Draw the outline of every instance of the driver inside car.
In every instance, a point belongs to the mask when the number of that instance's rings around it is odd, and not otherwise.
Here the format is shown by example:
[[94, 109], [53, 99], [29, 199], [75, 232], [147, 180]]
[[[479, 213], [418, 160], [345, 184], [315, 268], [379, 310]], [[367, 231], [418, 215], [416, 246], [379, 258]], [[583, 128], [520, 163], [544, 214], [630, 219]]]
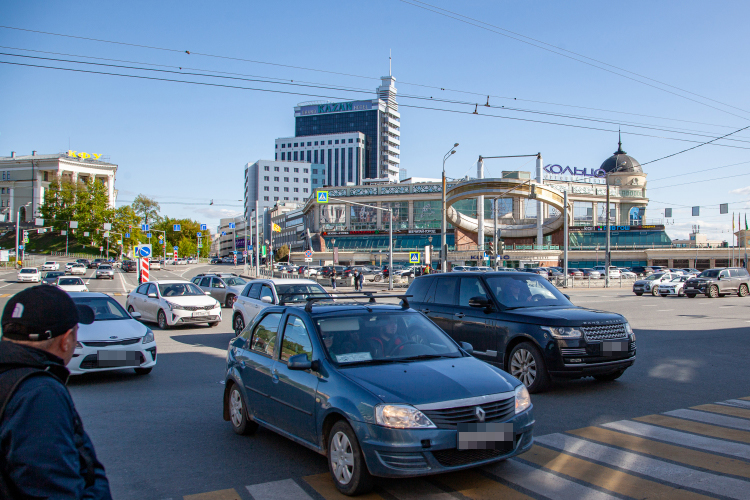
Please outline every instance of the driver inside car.
[[516, 279], [507, 279], [508, 282], [503, 287], [503, 303], [510, 304], [522, 302], [529, 302], [533, 299], [526, 283]]
[[388, 357], [395, 352], [399, 347], [407, 342], [407, 339], [398, 334], [398, 324], [392, 320], [381, 320], [376, 323], [376, 328], [377, 334], [369, 339], [369, 344], [374, 359]]

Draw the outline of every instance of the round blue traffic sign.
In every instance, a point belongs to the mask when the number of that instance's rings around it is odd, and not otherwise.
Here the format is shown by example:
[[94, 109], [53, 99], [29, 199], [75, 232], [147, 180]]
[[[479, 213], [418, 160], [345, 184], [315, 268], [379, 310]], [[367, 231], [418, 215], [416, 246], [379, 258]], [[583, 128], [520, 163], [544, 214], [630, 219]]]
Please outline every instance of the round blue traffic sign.
[[140, 249], [140, 253], [141, 257], [149, 257], [151, 254], [151, 249], [148, 247], [141, 247]]

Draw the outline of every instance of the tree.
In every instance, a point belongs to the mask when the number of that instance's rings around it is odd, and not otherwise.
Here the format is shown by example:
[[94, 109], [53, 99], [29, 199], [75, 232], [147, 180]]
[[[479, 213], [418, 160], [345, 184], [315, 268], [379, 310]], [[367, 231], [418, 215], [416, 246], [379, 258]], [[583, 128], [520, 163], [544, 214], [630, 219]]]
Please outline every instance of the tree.
[[178, 251], [180, 256], [189, 256], [196, 255], [197, 246], [196, 242], [189, 239], [185, 237], [180, 239], [178, 246]]
[[159, 216], [160, 206], [157, 201], [142, 194], [138, 194], [132, 204], [133, 209], [138, 216], [142, 219], [144, 224], [157, 224], [162, 218]]
[[276, 261], [281, 262], [283, 261], [286, 262], [288, 261], [289, 253], [289, 248], [287, 245], [283, 245], [277, 249], [275, 253], [275, 257]]
[[[143, 236], [140, 229], [140, 218], [130, 205], [125, 205], [116, 209], [114, 215], [114, 220], [112, 224], [112, 231], [122, 234], [123, 248], [123, 253], [128, 254], [135, 244], [141, 241]], [[126, 234], [130, 234], [129, 238], [124, 237]], [[120, 237], [119, 234], [114, 236]]]
[[51, 181], [49, 186], [45, 191], [43, 203], [40, 209], [40, 214], [45, 221], [45, 225], [50, 225], [54, 226], [56, 230], [65, 230], [69, 229], [69, 221], [75, 220], [77, 206], [79, 198], [82, 194], [81, 185], [73, 183], [69, 181], [61, 180], [58, 176], [54, 176]]

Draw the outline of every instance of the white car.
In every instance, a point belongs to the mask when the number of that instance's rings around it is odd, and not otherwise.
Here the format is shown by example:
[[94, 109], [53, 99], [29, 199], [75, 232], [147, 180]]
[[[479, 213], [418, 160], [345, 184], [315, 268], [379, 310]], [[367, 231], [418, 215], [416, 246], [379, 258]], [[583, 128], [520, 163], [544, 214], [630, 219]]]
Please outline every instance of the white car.
[[155, 338], [152, 330], [136, 320], [140, 315], [129, 314], [112, 298], [102, 293], [70, 293], [76, 304], [89, 306], [94, 310], [95, 320], [91, 325], [79, 324], [77, 337], [78, 341], [73, 357], [67, 366], [71, 374], [78, 375], [91, 372], [133, 369], [138, 376], [150, 373], [155, 365], [157, 355]]
[[40, 271], [36, 268], [23, 268], [18, 271], [17, 277], [17, 282], [30, 282], [39, 283], [41, 280], [41, 275]]
[[194, 284], [183, 280], [167, 280], [163, 281], [153, 281], [142, 284], [128, 295], [126, 302], [128, 313], [139, 312], [143, 320], [157, 322], [162, 330], [177, 325], [197, 323], [208, 323], [210, 327], [217, 325], [221, 320], [221, 304]]
[[96, 278], [98, 279], [103, 278], [114, 279], [114, 269], [111, 265], [107, 264], [100, 264], [96, 271]]
[[624, 268], [620, 268], [621, 277], [625, 279], [635, 279], [637, 278], [637, 274]]
[[197, 258], [193, 257], [189, 257], [191, 258], [186, 259], [186, 264], [198, 264], [198, 262]]
[[[615, 266], [609, 266], [609, 276], [611, 280], [613, 278], [618, 280], [621, 276], [621, 270]], [[602, 278], [604, 278], [605, 272], [605, 266], [596, 266], [591, 269], [599, 272]]]
[[161, 265], [160, 260], [155, 259], [151, 259], [153, 260], [150, 260], [149, 265], [150, 270], [159, 270], [161, 269]]
[[661, 283], [657, 285], [657, 290], [659, 295], [663, 297], [670, 295], [675, 295], [679, 297], [684, 295], [683, 289], [686, 281], [692, 277], [688, 275], [679, 275], [671, 280], [666, 282]]
[[60, 277], [57, 281], [56, 285], [60, 288], [67, 292], [89, 292], [85, 284], [81, 278], [75, 277]]
[[250, 324], [262, 309], [279, 304], [305, 304], [307, 297], [312, 296], [330, 296], [316, 281], [305, 279], [259, 279], [251, 281], [247, 284], [232, 306], [232, 322], [234, 331], [238, 335], [244, 330], [245, 326]]
[[635, 281], [633, 285], [633, 291], [638, 297], [646, 293], [650, 293], [655, 297], [658, 293], [658, 286], [669, 281], [679, 276], [671, 273], [657, 272], [644, 279]]
[[82, 264], [78, 263], [73, 263], [69, 271], [71, 275], [85, 275], [87, 270], [86, 266]]
[[75, 263], [76, 262], [69, 262], [65, 264], [65, 272], [70, 272], [70, 271]]
[[46, 261], [42, 266], [42, 271], [58, 271], [60, 266], [58, 265], [60, 264], [54, 261]]

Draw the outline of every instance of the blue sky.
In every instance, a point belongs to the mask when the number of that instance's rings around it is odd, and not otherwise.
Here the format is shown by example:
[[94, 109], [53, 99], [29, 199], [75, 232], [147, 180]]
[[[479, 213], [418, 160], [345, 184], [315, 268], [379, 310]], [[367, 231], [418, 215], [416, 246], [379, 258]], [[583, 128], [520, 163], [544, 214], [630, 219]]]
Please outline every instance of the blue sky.
[[[412, 176], [437, 176], [443, 155], [454, 142], [462, 144], [447, 166], [451, 178], [474, 173], [477, 156], [542, 153], [546, 163], [595, 168], [616, 150], [618, 122], [622, 126], [624, 149], [643, 164], [697, 144], [666, 139], [710, 140], [750, 124], [746, 60], [745, 21], [750, 13], [748, 2], [723, 2], [720, 10], [706, 2], [482, 1], [453, 2], [432, 0], [435, 5], [704, 96], [668, 89], [719, 110], [396, 0], [300, 2], [98, 2], [8, 1], [0, 4], [0, 25], [173, 49], [166, 51], [0, 29], [0, 52], [66, 58], [27, 50], [45, 51], [179, 67], [276, 78], [373, 91], [388, 70], [388, 53], [392, 51], [402, 117], [401, 162]], [[0, 71], [0, 153], [54, 152], [72, 149], [103, 154], [119, 165], [117, 184], [122, 202], [141, 192], [159, 199], [164, 214], [215, 224], [220, 216], [241, 211], [244, 164], [273, 157], [274, 138], [294, 135], [293, 106], [312, 97], [67, 72], [1, 64]], [[645, 166], [651, 202], [648, 218], [660, 218], [664, 207], [674, 207], [674, 225], [667, 228], [671, 237], [685, 237], [694, 223], [715, 239], [729, 238], [730, 216], [719, 216], [718, 203], [730, 203], [730, 212], [750, 212], [750, 163], [716, 168], [749, 161], [750, 129], [734, 135], [736, 148], [710, 145]], [[612, 122], [601, 123], [479, 107], [481, 113], [602, 128], [610, 132], [411, 108], [407, 104], [471, 112], [474, 106], [407, 99], [407, 95], [484, 103], [488, 93], [492, 104], [545, 112], [574, 114]], [[349, 99], [364, 98], [368, 93], [284, 86], [246, 81], [228, 82], [239, 86], [292, 91]], [[487, 163], [488, 176], [504, 170], [533, 167], [523, 160]], [[708, 137], [637, 128], [624, 122], [694, 130]], [[0, 61], [74, 67], [70, 65], [0, 55]], [[162, 77], [208, 82], [216, 79], [166, 74]], [[274, 63], [266, 64], [204, 56], [199, 53]], [[97, 67], [92, 69], [145, 75], [138, 71]], [[691, 205], [702, 205], [701, 217], [690, 216]], [[281, 65], [319, 69], [310, 72]]]

